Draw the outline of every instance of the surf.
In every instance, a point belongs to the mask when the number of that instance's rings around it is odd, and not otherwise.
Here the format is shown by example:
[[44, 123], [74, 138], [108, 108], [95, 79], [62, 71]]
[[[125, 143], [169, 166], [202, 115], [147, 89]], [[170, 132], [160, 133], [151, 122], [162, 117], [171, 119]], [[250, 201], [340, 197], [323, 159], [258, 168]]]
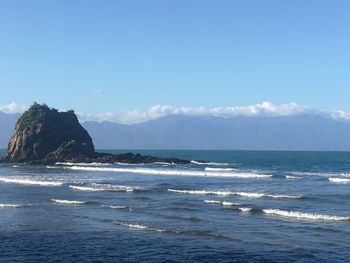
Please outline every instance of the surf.
[[61, 182], [51, 181], [37, 180], [20, 178], [4, 177], [0, 177], [0, 182], [7, 183], [19, 184], [26, 185], [45, 186], [49, 186], [53, 187], [54, 186], [61, 186], [64, 184]]
[[346, 221], [350, 220], [350, 217], [342, 216], [327, 215], [323, 214], [308, 213], [296, 211], [290, 211], [275, 209], [263, 209], [262, 211], [266, 214], [274, 216], [284, 217], [296, 219], [307, 220], [313, 220], [334, 221]]
[[140, 174], [161, 175], [189, 176], [212, 177], [219, 177], [242, 178], [247, 178], [245, 179], [251, 178], [255, 179], [264, 178], [268, 178], [274, 176], [271, 174], [266, 174], [250, 172], [222, 172], [206, 171], [190, 170], [168, 169], [162, 169], [140, 168], [120, 168], [98, 167], [89, 167], [71, 166], [67, 166], [66, 169], [78, 170], [85, 171], [111, 172], [119, 172]]

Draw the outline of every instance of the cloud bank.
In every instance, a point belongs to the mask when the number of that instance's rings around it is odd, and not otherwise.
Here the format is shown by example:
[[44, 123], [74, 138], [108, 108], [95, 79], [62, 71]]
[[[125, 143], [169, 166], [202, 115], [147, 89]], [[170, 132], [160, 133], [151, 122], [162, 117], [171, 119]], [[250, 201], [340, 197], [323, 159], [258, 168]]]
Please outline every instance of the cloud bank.
[[135, 110], [122, 113], [105, 113], [90, 115], [92, 114], [78, 114], [80, 119], [83, 121], [107, 121], [125, 124], [130, 124], [139, 123], [170, 115], [204, 116], [226, 117], [226, 118], [242, 116], [251, 117], [295, 116], [304, 114], [325, 115], [335, 119], [344, 120], [350, 120], [350, 113], [341, 110], [329, 111], [325, 111], [314, 109], [310, 107], [299, 105], [295, 103], [279, 104], [274, 104], [270, 102], [264, 102], [259, 104], [246, 106], [220, 107], [211, 108], [197, 107], [174, 107], [167, 105], [156, 105], [144, 110]]
[[[211, 108], [199, 107], [175, 107], [167, 105], [156, 105], [144, 110], [134, 110], [121, 113], [111, 113], [109, 112], [96, 114], [92, 114], [77, 112], [80, 121], [99, 121], [97, 122], [107, 121], [125, 124], [134, 124], [156, 119], [162, 117], [172, 115], [203, 116], [207, 116], [222, 117], [226, 118], [242, 116], [251, 117], [261, 117], [294, 116], [305, 114], [328, 116], [334, 119], [341, 120], [350, 121], [350, 113], [342, 110], [325, 111], [319, 110], [306, 106], [299, 105], [295, 103], [279, 104], [274, 104], [270, 102], [264, 102], [259, 104], [244, 106], [220, 107]], [[21, 113], [27, 109], [27, 106], [14, 103], [11, 103], [6, 105], [0, 106], [0, 111], [7, 113]]]
[[20, 105], [13, 102], [11, 103], [6, 105], [0, 106], [0, 111], [11, 114], [18, 113], [23, 113], [27, 108], [27, 106], [25, 105]]

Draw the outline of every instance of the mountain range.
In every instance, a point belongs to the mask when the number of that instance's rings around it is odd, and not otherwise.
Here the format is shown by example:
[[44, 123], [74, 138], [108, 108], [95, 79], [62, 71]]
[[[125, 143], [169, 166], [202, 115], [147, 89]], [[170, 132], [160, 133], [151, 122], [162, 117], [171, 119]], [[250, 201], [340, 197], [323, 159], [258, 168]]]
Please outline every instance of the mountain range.
[[[90, 121], [82, 123], [83, 127], [89, 132], [97, 149], [171, 149], [242, 150], [287, 150], [344, 151], [350, 150], [350, 122], [337, 120], [325, 115], [302, 114], [294, 116], [254, 117], [241, 116], [226, 118], [222, 117], [202, 116], [170, 115], [142, 123], [127, 125], [110, 122], [100, 122]], [[15, 123], [20, 114], [7, 114], [0, 112], [0, 148], [5, 148], [14, 128]]]

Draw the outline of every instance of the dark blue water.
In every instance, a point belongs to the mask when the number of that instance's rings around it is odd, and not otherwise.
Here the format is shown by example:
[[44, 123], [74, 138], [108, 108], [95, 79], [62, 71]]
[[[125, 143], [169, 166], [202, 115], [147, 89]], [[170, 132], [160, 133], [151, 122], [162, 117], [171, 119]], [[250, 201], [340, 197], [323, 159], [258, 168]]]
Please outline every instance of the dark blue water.
[[119, 164], [107, 165], [59, 164], [51, 166], [0, 165], [0, 260], [7, 262], [80, 262], [321, 262], [347, 262], [350, 256], [350, 152], [278, 152], [220, 151], [140, 151], [144, 153], [161, 156], [208, 160], [208, 164], [174, 165], [159, 164], [143, 165], [127, 165]]

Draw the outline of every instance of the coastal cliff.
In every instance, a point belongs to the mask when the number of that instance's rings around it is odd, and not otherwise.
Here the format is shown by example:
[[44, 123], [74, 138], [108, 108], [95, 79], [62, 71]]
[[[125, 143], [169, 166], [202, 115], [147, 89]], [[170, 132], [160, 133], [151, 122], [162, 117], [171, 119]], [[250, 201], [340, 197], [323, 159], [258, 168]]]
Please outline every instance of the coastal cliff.
[[45, 164], [60, 162], [84, 162], [89, 163], [93, 162], [110, 163], [118, 162], [131, 163], [143, 163], [162, 162], [182, 164], [186, 164], [190, 161], [174, 158], [161, 158], [150, 156], [143, 156], [139, 154], [128, 153], [122, 154], [112, 154], [96, 152], [91, 138], [87, 131], [81, 126], [73, 110], [61, 112], [56, 109], [50, 108], [46, 105], [42, 105], [35, 103], [19, 118], [15, 128], [15, 131], [8, 144], [7, 155], [3, 161], [13, 163], [22, 163]]

